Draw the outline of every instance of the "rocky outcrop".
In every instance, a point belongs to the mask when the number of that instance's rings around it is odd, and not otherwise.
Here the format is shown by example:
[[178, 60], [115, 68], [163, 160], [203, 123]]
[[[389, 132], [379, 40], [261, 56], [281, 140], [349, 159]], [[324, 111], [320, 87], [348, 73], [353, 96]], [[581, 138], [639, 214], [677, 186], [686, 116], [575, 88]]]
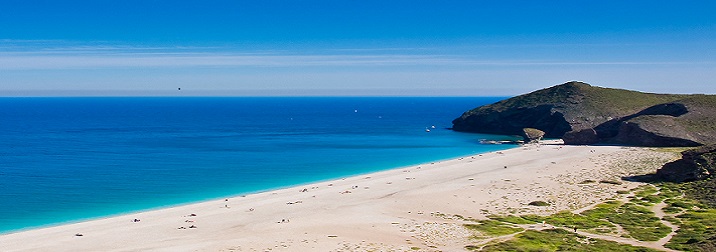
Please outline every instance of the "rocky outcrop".
[[687, 131], [683, 126], [676, 123], [672, 117], [666, 116], [650, 116], [645, 118], [638, 118], [641, 120], [631, 120], [620, 123], [617, 130], [617, 135], [612, 138], [606, 138], [602, 141], [609, 143], [625, 145], [659, 147], [690, 147], [703, 145], [688, 135]]
[[523, 129], [528, 127], [539, 129], [545, 132], [547, 137], [557, 138], [571, 130], [571, 126], [567, 122], [562, 113], [554, 110], [552, 105], [539, 105], [534, 107], [524, 108], [518, 108], [501, 111], [486, 109], [481, 111], [477, 114], [470, 115], [453, 121], [453, 130], [460, 131], [510, 135], [520, 135]]
[[460, 131], [496, 134], [523, 135], [522, 128], [534, 128], [545, 132], [545, 137], [562, 138], [566, 144], [584, 145], [601, 143], [640, 146], [698, 146], [716, 141], [716, 96], [708, 95], [680, 95], [654, 94], [625, 90], [596, 87], [580, 82], [569, 82], [564, 84], [515, 97], [468, 111], [453, 121], [453, 130]]
[[595, 144], [599, 143], [600, 139], [595, 129], [591, 128], [586, 129], [578, 130], [571, 131], [564, 134], [562, 138], [565, 143], [583, 145], [588, 145]]
[[682, 152], [682, 159], [668, 163], [658, 170], [656, 174], [662, 180], [674, 182], [687, 182], [701, 180], [713, 177], [716, 172], [716, 145], [707, 145], [695, 149]]
[[690, 134], [691, 132], [680, 123], [677, 118], [690, 112], [684, 103], [667, 103], [653, 106], [634, 114], [605, 122], [592, 129], [568, 132], [563, 137], [566, 144], [579, 145], [586, 145], [599, 143], [603, 143], [638, 146], [665, 147], [688, 147], [699, 146], [703, 144], [700, 140]]
[[546, 132], [537, 129], [531, 128], [525, 128], [524, 127], [522, 136], [524, 140], [524, 143], [532, 143], [540, 141], [544, 136]]

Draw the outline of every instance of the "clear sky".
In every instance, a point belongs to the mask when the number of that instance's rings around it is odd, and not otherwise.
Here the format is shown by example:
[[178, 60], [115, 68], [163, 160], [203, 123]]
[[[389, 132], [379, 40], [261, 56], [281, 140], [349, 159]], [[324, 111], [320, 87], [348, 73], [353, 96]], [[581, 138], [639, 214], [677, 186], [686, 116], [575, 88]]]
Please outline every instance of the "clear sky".
[[0, 96], [55, 95], [270, 95], [471, 96], [514, 95], [574, 80], [580, 80], [594, 85], [654, 92], [687, 93], [716, 93], [716, 1], [402, 1], [328, 0], [180, 1], [122, 0], [62, 1], [0, 0]]

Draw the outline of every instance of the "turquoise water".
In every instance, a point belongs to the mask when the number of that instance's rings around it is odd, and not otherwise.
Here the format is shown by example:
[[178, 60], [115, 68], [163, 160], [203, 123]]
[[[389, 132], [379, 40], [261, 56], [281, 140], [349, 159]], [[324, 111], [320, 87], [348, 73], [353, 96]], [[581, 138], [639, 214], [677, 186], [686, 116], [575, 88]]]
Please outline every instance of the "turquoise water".
[[502, 99], [497, 97], [459, 98], [154, 98], [0, 98], [0, 224], [0, 233], [77, 221], [111, 215], [248, 193], [371, 172], [460, 156], [510, 148], [509, 146], [479, 144], [480, 139], [502, 139], [506, 137], [453, 132], [448, 129], [452, 120], [466, 110]]

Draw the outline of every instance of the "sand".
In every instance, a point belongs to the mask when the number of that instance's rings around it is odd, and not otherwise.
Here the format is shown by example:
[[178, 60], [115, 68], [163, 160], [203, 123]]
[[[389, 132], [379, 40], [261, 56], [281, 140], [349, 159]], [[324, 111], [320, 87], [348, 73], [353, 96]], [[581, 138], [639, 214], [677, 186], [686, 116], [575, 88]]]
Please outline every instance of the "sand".
[[[562, 210], [578, 209], [614, 197], [617, 191], [637, 187], [639, 183], [623, 181], [619, 184], [601, 183], [580, 183], [586, 180], [599, 181], [604, 180], [621, 181], [621, 177], [653, 172], [664, 159], [664, 155], [647, 149], [606, 146], [565, 146], [554, 143], [545, 145], [529, 145], [503, 151], [465, 157], [284, 189], [78, 223], [1, 235], [0, 242], [3, 251], [370, 251], [410, 251], [415, 247], [423, 250], [460, 251], [470, 242], [471, 231], [464, 228], [458, 215], [467, 218], [484, 219], [489, 214], [549, 214]], [[549, 202], [549, 207], [528, 206], [530, 202], [538, 200]], [[655, 165], [637, 166], [630, 164], [637, 162]]]

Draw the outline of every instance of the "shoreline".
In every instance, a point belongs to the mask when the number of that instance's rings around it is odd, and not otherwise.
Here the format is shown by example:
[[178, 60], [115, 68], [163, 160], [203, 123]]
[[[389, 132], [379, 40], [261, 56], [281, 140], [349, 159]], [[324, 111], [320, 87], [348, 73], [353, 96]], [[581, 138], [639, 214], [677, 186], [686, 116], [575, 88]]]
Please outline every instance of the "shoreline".
[[482, 155], [488, 153], [499, 152], [521, 147], [517, 144], [514, 144], [514, 147], [502, 150], [490, 151], [482, 153], [469, 154], [450, 158], [445, 158], [423, 163], [399, 166], [385, 169], [379, 169], [375, 171], [364, 172], [337, 177], [299, 183], [292, 185], [280, 186], [276, 187], [226, 195], [199, 200], [153, 207], [111, 214], [65, 221], [43, 225], [24, 228], [20, 229], [5, 231], [0, 231], [0, 237], [7, 235], [18, 233], [34, 231], [34, 230], [50, 228], [100, 220], [137, 214], [148, 212], [156, 211], [169, 208], [174, 208], [222, 200], [229, 198], [241, 198], [246, 196], [294, 188], [303, 187], [309, 185], [341, 180], [348, 178], [357, 177], [377, 173], [419, 166], [429, 163], [437, 163], [478, 155]]
[[[545, 214], [592, 204], [613, 196], [618, 191], [639, 184], [625, 181], [622, 185], [597, 184], [593, 185], [580, 185], [578, 180], [586, 178], [598, 180], [597, 175], [610, 179], [630, 174], [603, 174], [609, 166], [607, 159], [622, 156], [628, 158], [636, 151], [648, 152], [644, 148], [600, 146], [525, 145], [509, 149], [382, 171], [250, 194], [232, 196], [228, 198], [157, 209], [62, 225], [2, 234], [0, 240], [7, 251], [96, 251], [135, 250], [262, 251], [268, 249], [335, 251], [346, 246], [359, 249], [395, 249], [432, 246], [448, 250], [462, 248], [459, 241], [468, 235], [460, 226], [441, 217], [447, 215], [457, 215], [479, 219], [491, 214], [518, 213]], [[550, 207], [533, 207], [526, 204], [536, 199], [551, 202]], [[437, 231], [448, 237], [433, 237]]]

